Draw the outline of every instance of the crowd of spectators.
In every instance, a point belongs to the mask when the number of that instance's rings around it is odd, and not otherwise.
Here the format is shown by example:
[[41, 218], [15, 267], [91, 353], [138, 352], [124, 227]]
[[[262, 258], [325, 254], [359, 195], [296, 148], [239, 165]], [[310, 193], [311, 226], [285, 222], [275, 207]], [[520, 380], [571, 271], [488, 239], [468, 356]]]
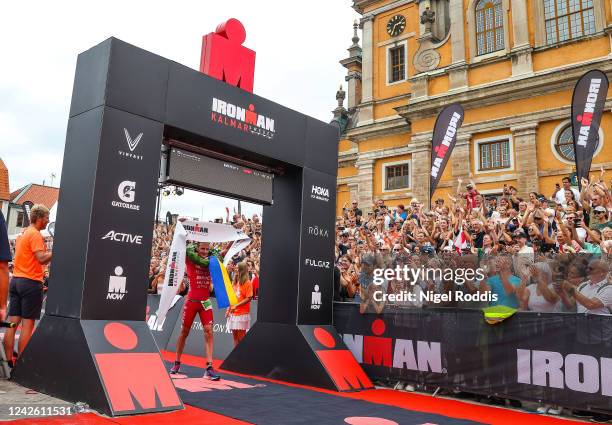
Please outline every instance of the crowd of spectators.
[[[362, 312], [378, 312], [393, 306], [394, 302], [375, 300], [374, 291], [395, 294], [405, 291], [416, 293], [412, 303], [404, 301], [396, 305], [422, 307], [430, 305], [430, 301], [421, 301], [420, 292], [445, 294], [454, 291], [476, 294], [486, 291], [497, 294], [497, 301], [483, 303], [448, 301], [436, 303], [436, 306], [478, 308], [489, 305], [504, 305], [518, 309], [544, 312], [592, 312], [612, 315], [612, 280], [609, 266], [612, 255], [612, 194], [602, 169], [598, 179], [589, 181], [583, 178], [580, 191], [573, 187], [569, 177], [565, 177], [550, 196], [533, 192], [520, 197], [515, 187], [504, 185], [502, 196], [486, 196], [479, 193], [472, 178], [464, 185], [460, 178], [455, 194], [448, 195], [448, 199], [436, 199], [431, 208], [413, 198], [408, 205], [387, 206], [382, 199], [377, 200], [367, 211], [355, 201], [346, 204], [336, 222], [336, 301], [360, 302]], [[423, 279], [409, 283], [403, 280], [384, 279], [382, 285], [373, 284], [376, 269], [393, 269], [399, 267], [438, 269], [481, 268], [485, 279], [469, 279], [460, 285], [452, 279], [439, 278]]]

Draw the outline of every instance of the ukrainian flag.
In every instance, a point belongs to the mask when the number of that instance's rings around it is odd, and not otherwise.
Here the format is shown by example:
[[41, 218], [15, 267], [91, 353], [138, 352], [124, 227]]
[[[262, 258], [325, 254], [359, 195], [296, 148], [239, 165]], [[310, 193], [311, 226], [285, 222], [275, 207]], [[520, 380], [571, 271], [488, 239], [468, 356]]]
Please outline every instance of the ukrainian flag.
[[215, 255], [209, 257], [210, 260], [209, 267], [210, 272], [215, 294], [216, 295], [218, 308], [226, 308], [232, 305], [236, 305], [238, 301], [232, 286], [229, 276], [225, 267]]

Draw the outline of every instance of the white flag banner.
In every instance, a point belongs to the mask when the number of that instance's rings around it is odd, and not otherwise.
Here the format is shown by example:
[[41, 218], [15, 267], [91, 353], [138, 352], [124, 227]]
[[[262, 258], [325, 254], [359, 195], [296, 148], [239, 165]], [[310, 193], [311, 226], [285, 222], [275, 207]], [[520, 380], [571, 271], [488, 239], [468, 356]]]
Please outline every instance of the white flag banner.
[[223, 259], [223, 264], [227, 265], [233, 256], [249, 245], [252, 240], [243, 231], [228, 224], [203, 222], [193, 220], [177, 221], [172, 243], [170, 249], [162, 293], [157, 314], [157, 323], [162, 323], [177, 293], [185, 272], [186, 244], [188, 240], [199, 242], [234, 242]]
[[177, 294], [179, 287], [184, 275], [185, 269], [187, 231], [183, 227], [181, 223], [177, 222], [168, 258], [164, 280], [164, 286], [162, 290], [160, 301], [156, 314], [158, 323], [163, 323], [167, 313], [171, 306], [173, 300]]

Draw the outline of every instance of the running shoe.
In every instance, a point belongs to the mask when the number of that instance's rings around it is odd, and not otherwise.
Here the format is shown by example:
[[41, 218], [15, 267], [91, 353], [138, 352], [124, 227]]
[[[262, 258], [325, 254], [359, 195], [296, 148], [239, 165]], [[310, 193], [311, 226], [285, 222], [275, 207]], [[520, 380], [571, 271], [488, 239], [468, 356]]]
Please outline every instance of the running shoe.
[[212, 366], [208, 366], [206, 369], [203, 377], [212, 381], [216, 381], [220, 380], [220, 376], [216, 374]]
[[174, 365], [171, 369], [169, 373], [172, 374], [178, 374], [180, 369], [181, 363], [175, 360]]

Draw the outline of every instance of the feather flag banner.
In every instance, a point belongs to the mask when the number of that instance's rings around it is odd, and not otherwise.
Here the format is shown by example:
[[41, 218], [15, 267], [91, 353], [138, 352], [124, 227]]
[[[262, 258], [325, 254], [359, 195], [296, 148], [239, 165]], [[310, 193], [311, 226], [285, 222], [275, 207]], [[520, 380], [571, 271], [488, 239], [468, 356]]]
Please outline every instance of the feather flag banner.
[[238, 301], [234, 291], [226, 269], [222, 262], [219, 261], [217, 257], [211, 255], [209, 265], [210, 273], [219, 309], [220, 308], [226, 308], [232, 305], [236, 305]]

